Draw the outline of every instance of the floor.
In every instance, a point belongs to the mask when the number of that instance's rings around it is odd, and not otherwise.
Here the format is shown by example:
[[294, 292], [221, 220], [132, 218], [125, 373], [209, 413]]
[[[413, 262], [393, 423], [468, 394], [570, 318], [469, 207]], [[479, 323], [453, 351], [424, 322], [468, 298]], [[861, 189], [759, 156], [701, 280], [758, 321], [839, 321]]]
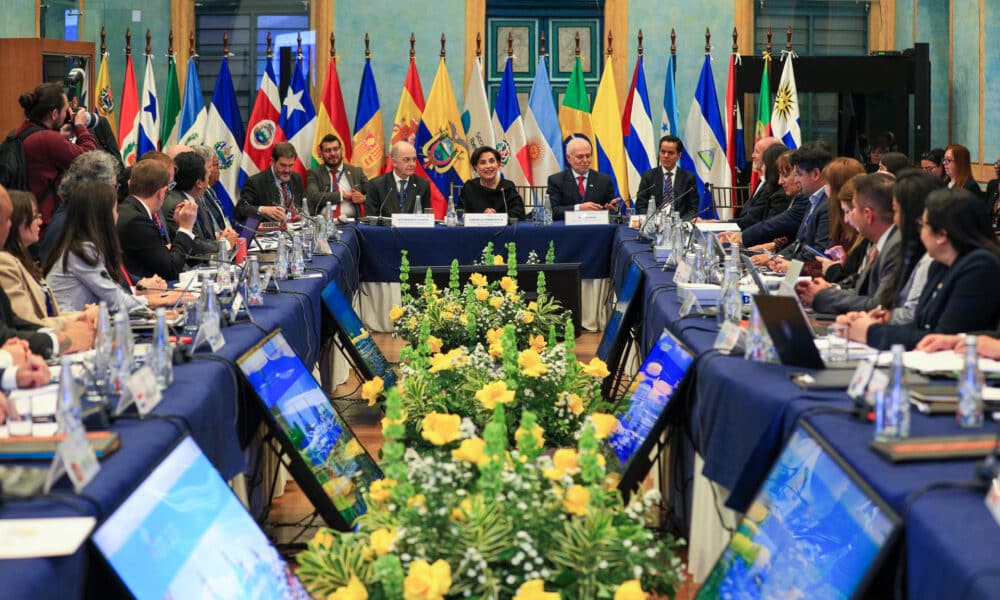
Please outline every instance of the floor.
[[[289, 480], [284, 494], [273, 501], [266, 529], [269, 535], [279, 543], [303, 543], [309, 540], [322, 521], [313, 517], [313, 506], [294, 481]], [[372, 456], [377, 456], [383, 442], [379, 421], [380, 415], [355, 398], [360, 398], [359, 381], [353, 376], [335, 390], [335, 403], [359, 439]], [[599, 333], [585, 332], [577, 339], [576, 354], [581, 361], [588, 361], [594, 356], [601, 337]], [[403, 342], [387, 334], [376, 334], [372, 336], [387, 359], [397, 363]], [[675, 600], [690, 600], [696, 595], [698, 586], [687, 580], [675, 596]], [[686, 551], [682, 550], [682, 559], [686, 559]]]

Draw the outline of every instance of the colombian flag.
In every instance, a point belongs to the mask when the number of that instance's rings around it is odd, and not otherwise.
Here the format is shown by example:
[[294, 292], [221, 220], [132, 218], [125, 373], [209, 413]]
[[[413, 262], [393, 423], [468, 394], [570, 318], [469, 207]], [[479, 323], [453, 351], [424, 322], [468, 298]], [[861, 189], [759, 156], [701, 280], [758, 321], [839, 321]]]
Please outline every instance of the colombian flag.
[[132, 166], [137, 158], [137, 154], [139, 127], [139, 106], [138, 93], [133, 64], [132, 55], [127, 54], [126, 70], [122, 98], [119, 131], [120, 149], [123, 160], [126, 166]]
[[322, 158], [319, 153], [319, 143], [328, 134], [333, 134], [339, 138], [343, 146], [344, 160], [350, 164], [352, 153], [352, 143], [338, 74], [336, 66], [336, 56], [330, 58], [328, 71], [320, 99], [320, 103], [312, 152], [312, 166], [322, 165]]
[[359, 93], [355, 123], [355, 133], [353, 138], [354, 152], [354, 164], [362, 168], [367, 177], [371, 178], [380, 174], [385, 162], [384, 131], [377, 89], [371, 66], [371, 62], [369, 57], [366, 61]]
[[590, 111], [590, 106], [584, 81], [581, 58], [577, 56], [572, 74], [558, 115], [564, 144], [572, 137], [585, 137], [594, 145], [594, 135]]
[[118, 126], [114, 113], [115, 108], [107, 64], [107, 52], [102, 57], [101, 64], [99, 68], [96, 84], [96, 106], [98, 115], [107, 119], [113, 131], [116, 135]]
[[447, 208], [447, 198], [453, 185], [462, 185], [470, 176], [469, 154], [463, 126], [445, 61], [442, 56], [416, 136], [417, 157], [431, 183], [431, 204], [438, 219], [443, 218]]
[[608, 55], [595, 100], [592, 119], [596, 141], [595, 153], [599, 172], [611, 175], [615, 188], [616, 196], [628, 195], [627, 173], [621, 119], [616, 88], [614, 80], [612, 57]]

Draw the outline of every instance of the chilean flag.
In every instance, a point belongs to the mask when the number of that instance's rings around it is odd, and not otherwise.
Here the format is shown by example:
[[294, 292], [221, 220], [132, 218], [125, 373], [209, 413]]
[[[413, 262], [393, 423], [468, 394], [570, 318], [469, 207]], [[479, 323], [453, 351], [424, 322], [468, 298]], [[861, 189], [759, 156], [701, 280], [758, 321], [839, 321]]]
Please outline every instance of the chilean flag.
[[316, 124], [316, 114], [309, 93], [301, 56], [297, 62], [296, 68], [283, 105], [279, 126], [284, 132], [287, 139], [296, 149], [298, 155], [295, 164], [295, 170], [301, 177], [304, 183], [306, 176], [307, 164], [311, 164], [312, 148]]
[[508, 57], [499, 91], [493, 116], [493, 126], [499, 152], [503, 163], [503, 174], [505, 178], [520, 186], [531, 185], [532, 170], [523, 119], [520, 110], [513, 78], [511, 57]]

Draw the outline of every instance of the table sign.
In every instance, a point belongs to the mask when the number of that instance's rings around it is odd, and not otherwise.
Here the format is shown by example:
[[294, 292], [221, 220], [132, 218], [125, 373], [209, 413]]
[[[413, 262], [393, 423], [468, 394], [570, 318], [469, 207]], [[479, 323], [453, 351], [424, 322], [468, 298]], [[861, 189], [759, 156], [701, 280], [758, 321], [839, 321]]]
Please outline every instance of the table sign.
[[565, 223], [567, 226], [588, 225], [606, 225], [610, 223], [608, 210], [600, 210], [596, 211], [565, 211]]
[[132, 400], [136, 404], [140, 417], [144, 417], [148, 414], [159, 404], [162, 399], [162, 395], [153, 372], [151, 368], [147, 365], [136, 371], [127, 381], [127, 386], [129, 394]]
[[433, 228], [435, 224], [434, 215], [430, 214], [397, 213], [392, 215], [391, 222], [391, 226], [399, 228]]
[[43, 490], [46, 495], [63, 474], [68, 474], [75, 490], [78, 494], [94, 478], [101, 468], [95, 453], [88, 441], [85, 428], [81, 425], [68, 432], [67, 436], [59, 445], [55, 456], [49, 470]]
[[859, 362], [852, 377], [850, 384], [847, 390], [848, 395], [855, 400], [862, 398], [867, 388], [875, 369], [875, 361], [870, 359], [866, 359]]
[[505, 227], [508, 223], [508, 215], [505, 213], [466, 213], [464, 216], [464, 226], [469, 227]]
[[743, 333], [742, 327], [730, 321], [725, 321], [720, 329], [713, 345], [714, 350], [727, 355], [731, 354], [741, 340]]
[[692, 272], [691, 265], [685, 262], [679, 261], [672, 281], [677, 284], [685, 284], [689, 282]]

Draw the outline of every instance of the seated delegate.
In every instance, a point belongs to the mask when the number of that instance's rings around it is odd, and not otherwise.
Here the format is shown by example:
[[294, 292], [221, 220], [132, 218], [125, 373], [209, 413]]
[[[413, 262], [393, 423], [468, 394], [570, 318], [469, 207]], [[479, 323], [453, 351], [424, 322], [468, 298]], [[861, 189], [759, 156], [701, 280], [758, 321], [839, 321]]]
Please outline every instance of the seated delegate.
[[514, 183], [500, 177], [501, 161], [499, 153], [493, 147], [483, 146], [473, 151], [470, 162], [478, 177], [466, 181], [459, 195], [460, 206], [467, 213], [506, 213], [510, 218], [523, 219], [525, 215], [524, 203]]

